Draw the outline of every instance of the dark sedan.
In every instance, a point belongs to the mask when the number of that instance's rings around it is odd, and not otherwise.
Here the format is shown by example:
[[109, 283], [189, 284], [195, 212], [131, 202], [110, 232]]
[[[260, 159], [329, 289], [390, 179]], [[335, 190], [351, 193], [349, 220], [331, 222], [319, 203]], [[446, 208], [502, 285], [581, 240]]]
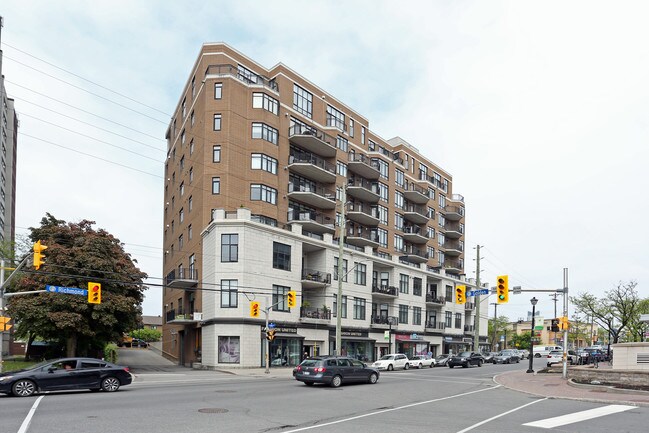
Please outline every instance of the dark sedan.
[[115, 392], [122, 386], [131, 384], [133, 378], [127, 367], [112, 364], [102, 360], [91, 358], [65, 358], [52, 361], [47, 361], [30, 368], [0, 374], [0, 393], [11, 394], [21, 397], [26, 397], [38, 392], [49, 391], [88, 389], [95, 391], [102, 390], [108, 392]]
[[520, 362], [520, 358], [517, 351], [511, 350], [503, 350], [497, 354], [494, 358], [494, 363], [499, 364], [505, 364], [518, 363]]
[[327, 384], [333, 387], [339, 387], [342, 383], [363, 382], [373, 384], [377, 382], [379, 378], [379, 371], [355, 359], [344, 357], [335, 357], [315, 357], [304, 360], [301, 364], [296, 367], [294, 376], [296, 380], [303, 382], [307, 385], [311, 386], [316, 383], [322, 383]]
[[459, 354], [455, 356], [450, 357], [447, 363], [448, 367], [452, 368], [456, 366], [462, 366], [463, 368], [467, 368], [471, 365], [476, 365], [480, 368], [484, 362], [483, 356], [479, 353], [466, 351]]

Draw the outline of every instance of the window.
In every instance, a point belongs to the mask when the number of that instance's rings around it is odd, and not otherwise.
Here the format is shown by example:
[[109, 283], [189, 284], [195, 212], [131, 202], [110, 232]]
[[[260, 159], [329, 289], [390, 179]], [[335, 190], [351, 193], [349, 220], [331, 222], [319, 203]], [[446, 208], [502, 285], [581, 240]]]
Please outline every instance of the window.
[[222, 97], [222, 90], [223, 84], [221, 83], [215, 83], [214, 88], [214, 99], [221, 99]]
[[435, 200], [435, 191], [434, 189], [429, 187], [428, 190], [428, 198], [432, 200]]
[[409, 275], [404, 274], [400, 274], [399, 287], [399, 292], [401, 293], [408, 294], [409, 292]]
[[182, 104], [182, 114], [183, 120], [186, 116], [187, 107], [186, 103], [186, 99], [183, 99]]
[[221, 129], [221, 125], [222, 115], [220, 114], [215, 114], [214, 117], [213, 130], [216, 131], [220, 131]]
[[196, 91], [195, 84], [195, 76], [193, 76], [191, 82], [191, 87], [192, 97], [196, 96], [195, 95], [195, 89]]
[[395, 169], [395, 182], [398, 186], [403, 187], [404, 187], [404, 182], [405, 178], [404, 176], [404, 172], [398, 169]]
[[220, 177], [212, 177], [212, 194], [214, 194], [215, 195], [220, 194]]
[[[181, 145], [184, 145], [186, 140], [186, 135], [184, 129], [181, 133]], [[175, 150], [174, 148], [173, 158], [175, 159]]]
[[378, 241], [381, 247], [387, 248], [387, 244], [388, 234], [387, 230], [379, 228], [377, 231]]
[[182, 223], [184, 222], [184, 210], [182, 207], [179, 211], [179, 222]]
[[444, 209], [446, 205], [446, 196], [439, 194], [439, 204], [440, 208]]
[[278, 311], [289, 312], [290, 310], [288, 306], [286, 298], [287, 298], [287, 292], [290, 291], [290, 287], [285, 286], [273, 285], [272, 290], [272, 303], [274, 311]]
[[238, 299], [238, 280], [221, 280], [221, 308], [238, 308], [237, 298]]
[[[343, 259], [342, 280], [342, 281], [346, 282], [347, 280], [348, 267], [348, 263], [347, 259]], [[334, 257], [334, 280], [338, 280], [338, 265], [339, 261], [338, 257]]]
[[403, 251], [404, 249], [404, 241], [402, 236], [394, 234], [394, 246], [395, 250], [399, 251]]
[[336, 143], [336, 147], [340, 149], [345, 152], [348, 152], [348, 140], [345, 138], [338, 135], [337, 138]]
[[277, 269], [291, 271], [291, 249], [290, 245], [282, 244], [274, 241], [273, 246], [273, 268]]
[[438, 223], [440, 227], [445, 227], [446, 223], [445, 215], [444, 217], [442, 214], [438, 214]]
[[218, 363], [224, 363], [238, 364], [240, 361], [240, 337], [236, 336], [219, 336], [218, 339], [219, 346], [218, 353]]
[[327, 105], [326, 114], [327, 114], [326, 118], [327, 126], [332, 126], [337, 128], [342, 131], [345, 131], [346, 127], [345, 126], [345, 115], [340, 111], [329, 105]]
[[238, 65], [238, 74], [237, 78], [246, 83], [251, 84], [256, 84], [258, 81], [258, 77], [255, 73], [241, 65]]
[[189, 172], [189, 183], [191, 184], [193, 182], [194, 176], [193, 167], [190, 167]]
[[455, 313], [455, 328], [460, 329], [461, 327], [461, 313]]
[[178, 245], [179, 251], [182, 251], [184, 243], [184, 236], [181, 234], [178, 239]]
[[359, 320], [365, 320], [366, 316], [366, 300], [362, 298], [354, 298], [353, 317], [354, 319]]
[[380, 173], [380, 177], [387, 179], [389, 178], [389, 166], [387, 162], [379, 158], [372, 158], [372, 163], [376, 163]]
[[375, 151], [377, 146], [376, 147], [376, 143], [370, 139], [368, 141], [368, 147], [369, 151]]
[[354, 138], [354, 120], [352, 119], [351, 118], [349, 122], [350, 124], [349, 129], [349, 133], [350, 137]]
[[401, 209], [405, 208], [404, 207], [404, 197], [402, 193], [398, 191], [395, 191], [395, 207]]
[[421, 325], [421, 307], [413, 307], [413, 324], [416, 325]]
[[380, 205], [378, 205], [377, 208], [378, 216], [380, 224], [384, 224], [387, 225], [388, 223], [388, 208]]
[[182, 196], [184, 195], [184, 182], [181, 182], [180, 186], [179, 187], [179, 195]]
[[190, 123], [192, 127], [193, 127], [195, 123], [195, 113], [193, 110], [190, 115], [190, 120], [191, 118]]
[[365, 144], [366, 130], [367, 129], [363, 126], [361, 126], [361, 143], [364, 144]]
[[277, 170], [278, 162], [276, 159], [264, 154], [256, 153], [251, 154], [251, 168], [254, 170], [263, 170], [269, 172], [273, 174], [277, 174]]
[[[446, 311], [445, 314], [445, 327], [447, 328], [451, 328], [452, 326], [452, 312], [448, 311]], [[448, 297], [447, 299], [449, 299]]]
[[213, 148], [213, 162], [216, 163], [217, 163], [221, 161], [221, 146], [219, 145], [214, 145]]
[[388, 186], [384, 184], [379, 182], [378, 185], [378, 192], [381, 200], [387, 203], [389, 202], [389, 191]]
[[399, 307], [399, 319], [398, 319], [400, 324], [407, 324], [408, 322], [408, 305], [404, 305], [400, 304]]
[[347, 165], [337, 160], [336, 167], [337, 174], [342, 176], [345, 177], [347, 176]]
[[190, 142], [189, 148], [190, 150], [190, 155], [192, 155], [194, 151], [194, 142], [193, 137]]
[[355, 262], [354, 275], [354, 283], [360, 285], [366, 285], [366, 265], [361, 263]]
[[421, 162], [419, 165], [419, 179], [422, 180], [428, 180], [427, 170], [429, 169], [423, 164]]
[[272, 204], [276, 204], [277, 198], [277, 190], [262, 184], [251, 184], [251, 201], [263, 201]]
[[[341, 318], [347, 318], [347, 296], [343, 295], [342, 297], [341, 308]], [[337, 297], [338, 296], [334, 295], [333, 310], [333, 317], [337, 317]]]
[[276, 145], [278, 144], [278, 130], [267, 125], [263, 123], [252, 123], [252, 139], [262, 139], [267, 141]]
[[294, 83], [293, 108], [300, 113], [312, 119], [312, 94], [307, 91]]
[[188, 199], [188, 212], [191, 212], [193, 208], [193, 196], [190, 196]]
[[428, 256], [429, 259], [433, 259], [435, 256], [435, 251], [433, 247], [429, 246], [427, 246], [427, 250]]
[[453, 287], [448, 285], [446, 285], [445, 288], [445, 296], [447, 301], [450, 302], [451, 299], [454, 299], [453, 292]]
[[252, 104], [253, 108], [259, 108], [264, 109], [278, 116], [279, 101], [275, 99], [264, 93], [253, 93], [253, 99]]
[[404, 225], [404, 216], [399, 213], [395, 212], [395, 229], [403, 231]]
[[413, 281], [413, 295], [417, 296], [421, 296], [422, 294], [422, 279], [414, 276]]
[[443, 246], [445, 242], [445, 234], [440, 232], [438, 234], [438, 242], [440, 246]]
[[188, 224], [188, 240], [192, 240], [193, 236], [193, 231], [191, 223], [189, 226]]
[[221, 262], [238, 262], [238, 234], [221, 234]]

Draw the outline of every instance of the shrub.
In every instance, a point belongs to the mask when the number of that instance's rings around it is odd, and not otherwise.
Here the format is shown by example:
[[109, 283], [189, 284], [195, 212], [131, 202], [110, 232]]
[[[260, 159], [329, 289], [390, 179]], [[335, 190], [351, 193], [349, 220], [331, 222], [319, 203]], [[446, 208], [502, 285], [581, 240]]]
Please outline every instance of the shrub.
[[104, 353], [103, 359], [108, 362], [115, 363], [117, 363], [118, 359], [117, 345], [113, 343], [109, 343], [104, 346], [103, 354]]

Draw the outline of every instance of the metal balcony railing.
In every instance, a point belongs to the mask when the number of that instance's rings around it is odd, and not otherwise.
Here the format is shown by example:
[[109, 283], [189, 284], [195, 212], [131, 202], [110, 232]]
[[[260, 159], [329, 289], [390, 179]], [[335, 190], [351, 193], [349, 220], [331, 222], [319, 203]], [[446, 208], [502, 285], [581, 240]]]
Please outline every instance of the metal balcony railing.
[[320, 309], [316, 308], [300, 307], [300, 318], [308, 318], [313, 319], [330, 320], [331, 318], [331, 311], [328, 309]]
[[446, 302], [445, 297], [434, 295], [430, 293], [426, 294], [426, 302], [429, 303], [443, 304]]
[[332, 164], [319, 157], [307, 152], [302, 152], [292, 149], [288, 161], [289, 165], [297, 163], [307, 163], [318, 167], [335, 175], [335, 166]]
[[172, 281], [179, 280], [187, 280], [198, 281], [198, 270], [195, 268], [181, 268], [179, 269], [175, 269], [168, 273], [166, 277], [166, 284], [169, 285]]
[[302, 280], [306, 280], [316, 282], [330, 284], [331, 282], [331, 273], [322, 272], [318, 270], [308, 269], [302, 269]]

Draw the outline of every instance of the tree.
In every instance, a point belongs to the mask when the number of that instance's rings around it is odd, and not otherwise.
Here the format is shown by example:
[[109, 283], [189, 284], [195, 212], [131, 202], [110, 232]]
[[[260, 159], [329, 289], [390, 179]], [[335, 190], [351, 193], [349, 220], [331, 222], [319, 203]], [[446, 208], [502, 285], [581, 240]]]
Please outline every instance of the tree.
[[605, 296], [601, 299], [587, 292], [579, 293], [578, 297], [570, 297], [571, 302], [574, 304], [577, 310], [593, 317], [595, 321], [611, 335], [613, 344], [617, 343], [623, 331], [628, 328], [638, 313], [640, 299], [636, 290], [637, 282], [631, 281], [625, 284], [621, 282], [614, 288], [605, 292]]
[[501, 335], [506, 335], [509, 322], [509, 318], [506, 316], [501, 316], [495, 319], [490, 319], [488, 322], [488, 330], [487, 339], [494, 351], [497, 346]]
[[158, 341], [162, 338], [162, 333], [160, 330], [154, 329], [143, 328], [141, 329], [134, 330], [128, 333], [131, 337], [136, 338], [143, 340], [147, 342], [153, 342]]
[[629, 332], [627, 336], [627, 341], [640, 342], [644, 341], [645, 332], [649, 331], [649, 326], [645, 323], [640, 322], [640, 315], [645, 314], [649, 314], [649, 298], [646, 298], [639, 301], [637, 311], [635, 316], [631, 320], [629, 324]]
[[29, 339], [29, 344], [36, 337], [65, 344], [67, 356], [95, 354], [101, 350], [105, 343], [118, 340], [124, 332], [137, 327], [144, 292], [143, 280], [147, 276], [135, 266], [135, 261], [124, 250], [120, 241], [103, 229], [93, 230], [93, 221], [83, 220], [78, 223], [67, 223], [47, 213], [38, 228], [30, 228], [30, 238], [33, 243], [39, 240], [48, 247], [45, 253], [45, 263], [38, 272], [29, 266], [25, 268], [7, 291], [12, 292], [43, 290], [46, 285], [85, 288], [90, 281], [102, 284], [101, 304], [89, 304], [86, 297], [59, 293], [42, 293], [9, 297], [8, 309], [16, 324], [16, 336]]
[[509, 346], [521, 350], [525, 349], [530, 350], [531, 348], [530, 343], [531, 333], [530, 331], [526, 331], [519, 334], [513, 335], [510, 340]]

